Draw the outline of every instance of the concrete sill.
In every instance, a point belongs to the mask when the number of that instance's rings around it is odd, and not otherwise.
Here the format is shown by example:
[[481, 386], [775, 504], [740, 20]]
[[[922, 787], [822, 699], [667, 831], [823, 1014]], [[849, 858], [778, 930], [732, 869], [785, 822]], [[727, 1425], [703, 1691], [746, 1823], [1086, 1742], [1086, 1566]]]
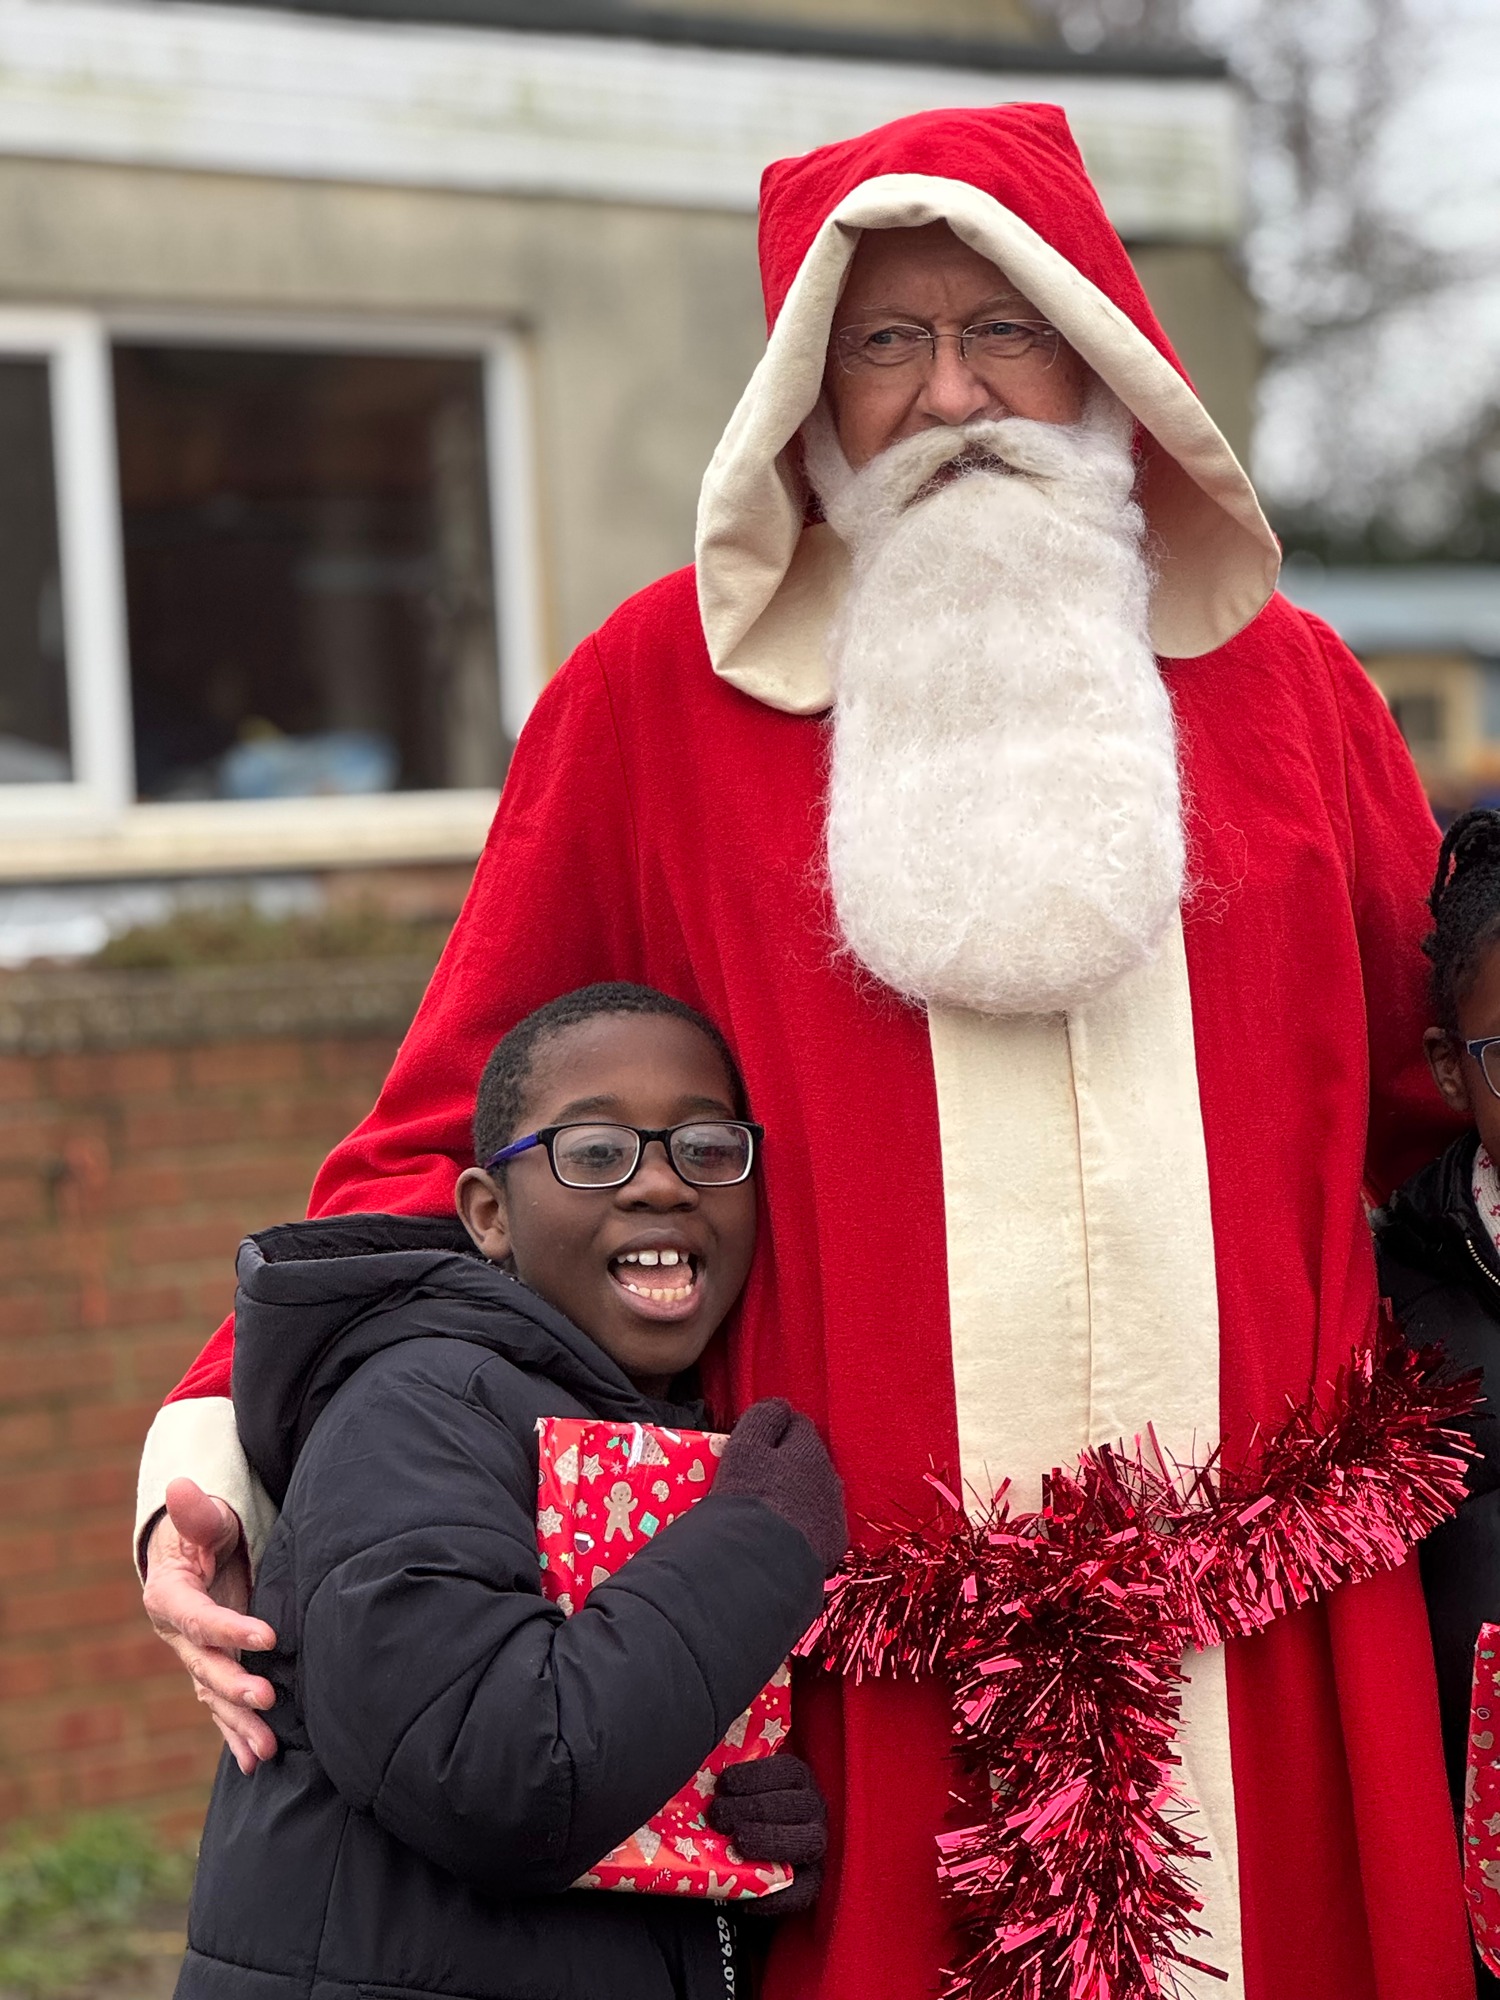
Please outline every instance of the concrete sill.
[[491, 791], [462, 791], [278, 800], [134, 805], [113, 820], [47, 818], [25, 822], [13, 790], [0, 817], [0, 881], [25, 882], [233, 873], [250, 870], [314, 869], [425, 862], [472, 862], [481, 851], [499, 796]]

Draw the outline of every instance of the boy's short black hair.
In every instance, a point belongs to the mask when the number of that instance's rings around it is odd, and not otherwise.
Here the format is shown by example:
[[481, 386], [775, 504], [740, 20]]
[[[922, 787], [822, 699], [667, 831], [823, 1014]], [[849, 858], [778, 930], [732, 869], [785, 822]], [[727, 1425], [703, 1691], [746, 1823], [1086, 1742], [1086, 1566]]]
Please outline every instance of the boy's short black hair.
[[701, 1031], [721, 1056], [731, 1083], [736, 1113], [745, 1115], [746, 1093], [737, 1063], [720, 1029], [697, 1009], [651, 987], [627, 982], [601, 982], [561, 995], [525, 1017], [502, 1038], [489, 1056], [478, 1088], [473, 1117], [473, 1140], [476, 1161], [483, 1164], [510, 1141], [522, 1116], [535, 1050], [545, 1041], [562, 1030], [602, 1016], [617, 1015], [661, 1016], [686, 1021]]
[[1459, 816], [1444, 834], [1434, 882], [1428, 901], [1434, 928], [1422, 946], [1432, 963], [1432, 995], [1439, 1025], [1450, 1035], [1458, 1033], [1458, 1007], [1477, 974], [1484, 955], [1500, 938], [1500, 811], [1478, 807]]

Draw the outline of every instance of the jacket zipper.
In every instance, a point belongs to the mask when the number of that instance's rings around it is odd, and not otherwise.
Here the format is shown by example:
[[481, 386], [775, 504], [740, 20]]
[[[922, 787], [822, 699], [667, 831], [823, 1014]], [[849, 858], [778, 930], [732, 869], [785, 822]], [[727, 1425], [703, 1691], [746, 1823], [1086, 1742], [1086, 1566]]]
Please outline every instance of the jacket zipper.
[[1490, 1283], [1500, 1289], [1500, 1280], [1481, 1257], [1470, 1237], [1466, 1234], [1464, 1238], [1466, 1248], [1471, 1258]]

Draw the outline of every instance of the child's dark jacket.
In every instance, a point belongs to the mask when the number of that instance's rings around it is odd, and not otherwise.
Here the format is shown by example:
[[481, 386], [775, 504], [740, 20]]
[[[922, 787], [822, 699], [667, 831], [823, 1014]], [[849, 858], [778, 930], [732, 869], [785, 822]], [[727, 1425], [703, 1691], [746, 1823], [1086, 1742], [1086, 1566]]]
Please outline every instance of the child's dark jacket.
[[179, 2000], [362, 2000], [443, 1995], [482, 2000], [720, 2000], [735, 1992], [728, 1917], [707, 1902], [567, 1890], [567, 1886], [683, 1785], [820, 1609], [823, 1569], [802, 1535], [757, 1498], [712, 1493], [648, 1545], [569, 1619], [542, 1597], [535, 1539], [536, 1419], [543, 1414], [694, 1424], [703, 1413], [643, 1398], [601, 1350], [535, 1294], [465, 1250], [450, 1223], [366, 1216], [273, 1229], [241, 1247], [236, 1315], [235, 1415], [251, 1461], [284, 1511], [261, 1568], [252, 1609], [278, 1632], [277, 1650], [246, 1662], [274, 1683], [280, 1756], [248, 1780], [224, 1757], [205, 1829]]
[[1483, 1370], [1488, 1393], [1479, 1415], [1466, 1426], [1480, 1454], [1468, 1471], [1469, 1497], [1456, 1516], [1421, 1544], [1420, 1562], [1435, 1650], [1447, 1767], [1456, 1809], [1461, 1809], [1474, 1648], [1480, 1623], [1500, 1619], [1500, 1427], [1493, 1414], [1500, 1401], [1500, 1267], [1488, 1231], [1475, 1209], [1471, 1187], [1478, 1137], [1471, 1131], [1405, 1184], [1375, 1220], [1381, 1288], [1412, 1345], [1440, 1342], [1457, 1370]]

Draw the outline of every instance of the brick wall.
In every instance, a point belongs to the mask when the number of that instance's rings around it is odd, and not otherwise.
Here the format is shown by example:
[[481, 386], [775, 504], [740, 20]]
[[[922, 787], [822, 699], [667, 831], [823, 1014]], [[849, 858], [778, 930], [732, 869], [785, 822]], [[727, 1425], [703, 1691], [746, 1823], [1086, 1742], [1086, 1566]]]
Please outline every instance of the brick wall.
[[232, 1303], [232, 1253], [246, 1231], [302, 1213], [309, 1183], [326, 1150], [369, 1110], [421, 987], [426, 965], [378, 968], [279, 967], [230, 978], [184, 974], [31, 976], [0, 989], [0, 1822], [128, 1803], [176, 1829], [199, 1820], [219, 1740], [175, 1662], [145, 1624], [128, 1548], [139, 1444], [161, 1398]]

